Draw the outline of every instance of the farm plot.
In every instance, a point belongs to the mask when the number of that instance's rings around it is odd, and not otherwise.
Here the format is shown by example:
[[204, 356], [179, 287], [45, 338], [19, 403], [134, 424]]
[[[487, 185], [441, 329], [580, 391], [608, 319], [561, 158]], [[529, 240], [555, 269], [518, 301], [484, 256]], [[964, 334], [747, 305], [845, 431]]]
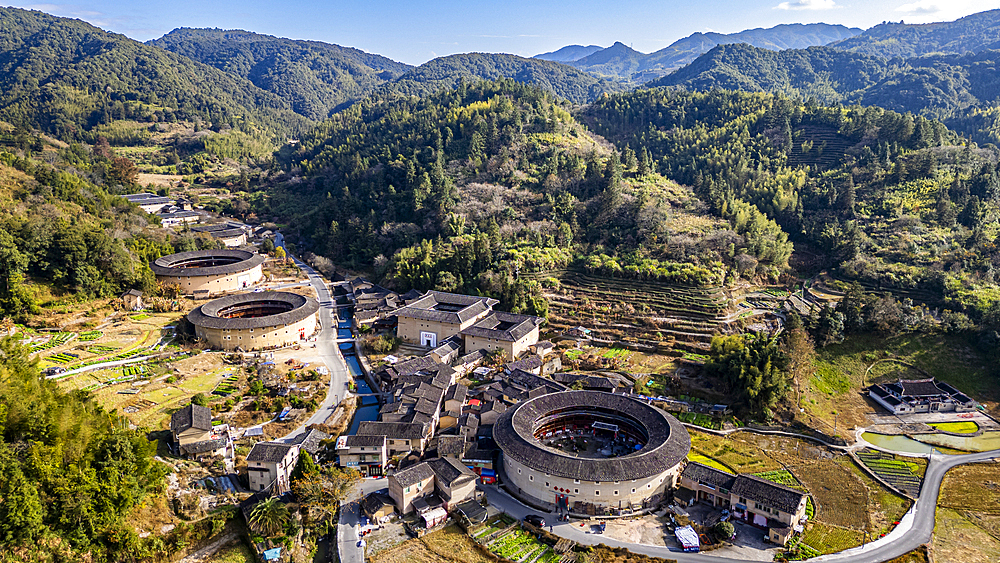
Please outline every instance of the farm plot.
[[115, 352], [121, 348], [105, 345], [92, 345], [87, 348], [86, 351], [92, 354], [99, 355], [103, 355]]
[[79, 333], [78, 340], [81, 342], [91, 342], [98, 339], [102, 337], [104, 333], [101, 331], [94, 330], [96, 331], [88, 331]]
[[921, 483], [920, 467], [918, 463], [897, 460], [894, 455], [867, 448], [856, 454], [865, 466], [881, 479], [907, 495], [914, 496], [919, 495]]
[[488, 544], [488, 549], [498, 556], [516, 562], [529, 563], [543, 558], [546, 554], [555, 554], [548, 545], [540, 542], [532, 535], [522, 530], [517, 529], [505, 534]]
[[682, 422], [706, 428], [717, 430], [721, 430], [722, 426], [722, 422], [707, 415], [698, 413], [683, 412], [674, 414], [675, 417]]
[[65, 364], [74, 362], [79, 359], [79, 355], [74, 353], [66, 352], [63, 352], [46, 357], [45, 360], [51, 362], [59, 364]]
[[50, 339], [43, 343], [36, 343], [31, 346], [31, 351], [34, 352], [42, 351], [52, 349], [67, 343], [76, 336], [76, 332], [60, 332], [53, 335]]
[[225, 377], [214, 390], [213, 394], [226, 397], [238, 391], [238, 383], [239, 377], [237, 374], [228, 373], [223, 374]]
[[455, 525], [449, 525], [440, 530], [428, 534], [418, 539], [409, 540], [371, 556], [370, 560], [375, 563], [487, 563], [491, 561], [488, 554], [484, 553], [471, 538]]

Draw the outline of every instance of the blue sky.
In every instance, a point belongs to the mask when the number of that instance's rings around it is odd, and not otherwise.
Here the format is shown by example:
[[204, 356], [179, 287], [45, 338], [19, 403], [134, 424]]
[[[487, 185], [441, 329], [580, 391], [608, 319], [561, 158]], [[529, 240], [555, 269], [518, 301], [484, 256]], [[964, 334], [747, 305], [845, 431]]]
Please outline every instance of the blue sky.
[[136, 0], [74, 0], [70, 3], [21, 2], [7, 5], [40, 10], [60, 16], [79, 18], [101, 27], [143, 41], [159, 37], [177, 27], [213, 27], [239, 29], [298, 39], [310, 39], [351, 46], [411, 64], [419, 64], [437, 56], [474, 51], [501, 52], [530, 56], [571, 44], [594, 44], [607, 46], [618, 40], [642, 52], [652, 52], [696, 31], [738, 32], [744, 29], [788, 23], [821, 22], [866, 28], [884, 21], [915, 23], [952, 20], [969, 14], [998, 7], [998, 0], [551, 0], [464, 1], [386, 0], [246, 0], [238, 2], [211, 0], [140, 1]]

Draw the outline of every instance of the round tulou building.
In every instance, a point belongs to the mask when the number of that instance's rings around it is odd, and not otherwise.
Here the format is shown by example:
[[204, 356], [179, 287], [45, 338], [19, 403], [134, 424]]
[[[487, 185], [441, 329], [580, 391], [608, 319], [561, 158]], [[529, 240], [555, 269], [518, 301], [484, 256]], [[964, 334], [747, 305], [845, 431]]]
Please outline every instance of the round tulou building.
[[226, 350], [258, 350], [283, 346], [295, 343], [310, 336], [318, 330], [317, 317], [319, 306], [315, 299], [288, 292], [266, 291], [268, 292], [238, 294], [222, 297], [201, 305], [186, 316], [195, 327], [197, 336], [208, 342], [211, 347]]
[[151, 262], [150, 266], [158, 281], [167, 284], [178, 284], [185, 295], [208, 295], [230, 292], [248, 288], [259, 282], [263, 277], [262, 264], [266, 261], [266, 256], [245, 250], [199, 250], [179, 253], [161, 257]]
[[555, 505], [561, 510], [577, 513], [603, 514], [621, 510], [646, 508], [659, 503], [666, 491], [676, 486], [683, 462], [690, 448], [690, 438], [684, 427], [672, 416], [643, 402], [621, 395], [595, 391], [565, 391], [539, 396], [520, 403], [508, 410], [498, 419], [493, 431], [494, 438], [502, 453], [502, 465], [508, 488], [530, 504], [532, 500]]

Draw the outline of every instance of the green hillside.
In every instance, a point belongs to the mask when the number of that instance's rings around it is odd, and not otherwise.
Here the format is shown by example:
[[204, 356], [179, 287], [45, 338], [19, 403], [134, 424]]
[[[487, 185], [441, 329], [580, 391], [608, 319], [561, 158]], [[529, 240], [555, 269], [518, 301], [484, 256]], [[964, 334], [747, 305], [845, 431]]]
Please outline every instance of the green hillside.
[[238, 30], [200, 29], [181, 28], [173, 31], [149, 44], [187, 57], [249, 80], [257, 86], [286, 100], [295, 112], [314, 120], [325, 119], [337, 107], [364, 97], [375, 89], [407, 72], [412, 67], [381, 56], [367, 53], [360, 50], [321, 42], [292, 40]]
[[503, 54], [470, 53], [437, 58], [419, 66], [398, 79], [388, 89], [392, 91], [408, 95], [426, 95], [442, 89], [455, 87], [461, 81], [510, 79], [523, 83], [534, 84], [574, 103], [585, 103], [609, 92], [621, 91], [622, 87], [615, 83], [600, 79], [567, 65], [555, 62]]
[[911, 57], [934, 53], [957, 54], [1000, 48], [1000, 8], [970, 15], [951, 22], [940, 22], [925, 24], [883, 23], [867, 30], [862, 33], [834, 44], [833, 47], [863, 54], [885, 57]]
[[219, 127], [226, 125], [253, 125], [286, 135], [293, 134], [304, 127], [306, 120], [292, 112], [289, 104], [277, 96], [258, 88], [248, 81], [180, 56], [102, 30], [81, 21], [13, 8], [0, 8], [0, 121], [39, 128], [65, 139], [80, 138], [96, 126], [118, 120], [134, 120], [147, 123], [200, 119]]
[[876, 106], [895, 111], [916, 113], [939, 118], [957, 130], [980, 142], [997, 142], [995, 118], [991, 109], [1000, 92], [999, 66], [1000, 51], [986, 51], [961, 55], [930, 55], [908, 59], [888, 59], [824, 47], [775, 52], [744, 45], [718, 46], [687, 66], [648, 85], [679, 87], [690, 90], [707, 91], [716, 89], [769, 92], [814, 99], [823, 104], [859, 104]]

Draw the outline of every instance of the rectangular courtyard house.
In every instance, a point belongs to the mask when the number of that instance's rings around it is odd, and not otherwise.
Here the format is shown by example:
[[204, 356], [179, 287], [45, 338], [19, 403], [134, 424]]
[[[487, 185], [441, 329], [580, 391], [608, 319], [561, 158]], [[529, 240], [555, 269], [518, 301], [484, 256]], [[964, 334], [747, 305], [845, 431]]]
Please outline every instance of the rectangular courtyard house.
[[868, 388], [869, 396], [876, 402], [894, 414], [903, 414], [941, 412], [969, 412], [977, 410], [978, 404], [968, 396], [946, 383], [931, 378], [918, 380], [900, 380], [894, 383], [873, 385]]
[[488, 315], [461, 331], [467, 351], [483, 349], [489, 352], [502, 351], [507, 359], [516, 359], [538, 342], [539, 328], [543, 320], [538, 317], [495, 311], [491, 311]]
[[387, 448], [388, 456], [392, 457], [402, 454], [406, 454], [412, 451], [419, 455], [423, 455], [432, 433], [427, 424], [415, 423], [398, 423], [375, 421], [362, 421], [356, 433], [359, 436], [384, 436], [387, 440]]
[[206, 233], [220, 241], [227, 247], [239, 247], [247, 244], [247, 236], [246, 232], [243, 228], [232, 223], [222, 223], [209, 225], [190, 227], [193, 232]]
[[193, 404], [189, 404], [171, 415], [170, 428], [174, 444], [177, 448], [180, 455], [187, 457], [207, 455], [220, 455], [224, 452], [227, 442], [224, 437], [213, 434], [212, 415], [209, 408]]
[[356, 469], [366, 476], [373, 477], [384, 475], [386, 464], [388, 460], [387, 439], [384, 435], [374, 436], [350, 435], [338, 437], [336, 446], [337, 454], [336, 464], [341, 467], [347, 467]]
[[470, 469], [454, 459], [439, 457], [419, 463], [396, 473], [389, 477], [389, 494], [399, 512], [404, 515], [414, 511], [422, 512], [442, 508], [446, 511], [451, 507], [466, 500], [474, 495], [476, 476]]
[[276, 442], [260, 442], [254, 445], [247, 457], [247, 466], [250, 490], [255, 492], [269, 490], [273, 487], [280, 493], [289, 492], [290, 475], [296, 464], [300, 453], [300, 446], [296, 444], [288, 444]]
[[735, 517], [762, 529], [767, 529], [771, 540], [779, 545], [789, 541], [795, 527], [804, 522], [807, 502], [807, 494], [747, 473], [736, 475], [696, 462], [689, 462], [681, 474], [680, 487], [674, 498], [685, 506], [700, 502], [706, 502], [720, 509], [730, 509]]
[[439, 342], [456, 335], [485, 317], [499, 301], [490, 298], [469, 296], [435, 291], [429, 291], [418, 299], [395, 311], [397, 319], [397, 336], [405, 342], [429, 348], [436, 348]]
[[151, 214], [156, 213], [173, 203], [169, 197], [160, 196], [150, 193], [140, 193], [136, 194], [129, 194], [122, 196], [129, 202], [137, 205], [145, 212]]

